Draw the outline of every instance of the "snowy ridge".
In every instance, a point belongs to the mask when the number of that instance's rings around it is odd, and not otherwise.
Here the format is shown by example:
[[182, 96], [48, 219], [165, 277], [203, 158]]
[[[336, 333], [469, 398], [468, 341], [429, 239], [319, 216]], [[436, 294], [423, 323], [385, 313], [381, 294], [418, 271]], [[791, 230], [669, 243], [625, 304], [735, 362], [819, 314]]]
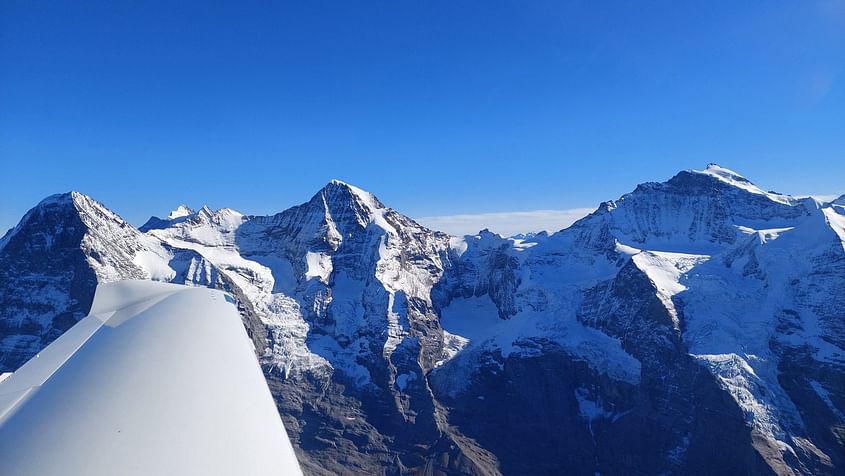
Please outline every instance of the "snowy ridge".
[[714, 163], [710, 163], [705, 170], [694, 172], [705, 174], [716, 178], [730, 185], [752, 193], [762, 195], [776, 202], [788, 205], [794, 204], [797, 200], [787, 195], [783, 195], [764, 191], [755, 185], [747, 179], [739, 174], [726, 168], [722, 167]]
[[[179, 207], [165, 219], [153, 218], [138, 231], [97, 201], [76, 193], [50, 197], [32, 211], [0, 243], [9, 312], [0, 316], [0, 362], [17, 362], [60, 334], [85, 308], [85, 287], [61, 273], [70, 268], [93, 284], [126, 279], [148, 279], [222, 288], [233, 294], [283, 414], [302, 439], [319, 424], [319, 437], [333, 445], [303, 443], [319, 467], [339, 471], [337, 458], [350, 458], [368, 473], [400, 454], [404, 461], [425, 461], [443, 447], [454, 448], [482, 474], [497, 474], [491, 458], [518, 472], [547, 471], [525, 465], [518, 424], [513, 435], [493, 431], [502, 412], [514, 412], [540, 433], [545, 423], [528, 409], [573, 414], [552, 419], [545, 438], [561, 446], [559, 425], [584, 433], [584, 444], [626, 452], [641, 437], [649, 449], [628, 456], [657, 472], [683, 472], [686, 464], [698, 464], [715, 472], [750, 471], [752, 453], [768, 468], [802, 474], [833, 474], [843, 463], [836, 438], [818, 437], [844, 431], [845, 325], [845, 205], [766, 192], [735, 172], [711, 163], [704, 171], [683, 171], [664, 182], [645, 183], [557, 233], [503, 237], [486, 230], [458, 238], [427, 229], [380, 202], [373, 194], [334, 179], [305, 203], [270, 216], [246, 216], [234, 210]], [[539, 385], [568, 402], [548, 410], [547, 394], [516, 385]], [[625, 472], [631, 467], [608, 468], [595, 459], [596, 471]], [[708, 460], [707, 451], [720, 451], [723, 461]], [[574, 454], [590, 453], [582, 447], [566, 447]], [[415, 435], [408, 441], [393, 439], [399, 433]], [[367, 438], [350, 438], [341, 426]], [[357, 446], [363, 439], [381, 447]]]
[[[149, 234], [173, 247], [195, 251], [235, 284], [254, 308], [255, 315], [271, 330], [271, 336], [262, 352], [266, 358], [272, 360], [286, 375], [295, 370], [315, 369], [329, 365], [325, 360], [309, 352], [305, 344], [308, 327], [302, 318], [298, 301], [273, 290], [289, 288], [291, 280], [290, 265], [281, 260], [254, 260], [243, 257], [236, 242], [236, 231], [243, 221], [240, 213], [227, 209], [214, 212], [204, 206], [200, 211], [181, 221], [172, 224], [166, 228], [149, 230]], [[296, 363], [301, 366], [294, 369]]]
[[[831, 343], [832, 334], [842, 343], [842, 325], [816, 315], [817, 301], [807, 302], [806, 291], [794, 291], [794, 283], [814, 272], [810, 264], [833, 252], [829, 247], [835, 242], [840, 263], [845, 221], [834, 205], [818, 208], [818, 202], [765, 192], [737, 173], [712, 164], [704, 171], [684, 172], [663, 184], [645, 184], [617, 201], [604, 203], [595, 213], [534, 246], [521, 257], [510, 251], [520, 265], [515, 309], [542, 310], [541, 322], [551, 322], [549, 315], [568, 315], [577, 305], [582, 291], [610, 276], [629, 258], [648, 277], [658, 298], [671, 317], [675, 334], [682, 332], [691, 354], [708, 368], [745, 413], [749, 425], [780, 453], [779, 463], [790, 467], [790, 457], [805, 461], [825, 454], [804, 436], [806, 427], [790, 393], [780, 385], [781, 354], [771, 346], [810, 346], [816, 365], [836, 365], [842, 373], [843, 348]], [[485, 295], [485, 303], [469, 306], [459, 299], [443, 310], [442, 321], [449, 332], [468, 338], [467, 352], [492, 333], [502, 339], [500, 349], [517, 340], [510, 332], [526, 335], [523, 325], [517, 325], [526, 311], [516, 311], [508, 325], [485, 321], [495, 308]], [[552, 326], [540, 325], [543, 331], [527, 333], [549, 337], [574, 328], [567, 318], [558, 318]], [[801, 320], [800, 329], [781, 335], [783, 312], [794, 315], [796, 308]], [[567, 351], [579, 356], [578, 344], [569, 337], [560, 340]], [[464, 241], [470, 248], [461, 250], [460, 258], [474, 260], [473, 241]], [[481, 326], [478, 330], [462, 325], [456, 314]], [[603, 356], [613, 355], [613, 344], [601, 346]], [[465, 381], [465, 369], [459, 375], [452, 385]], [[841, 275], [835, 285], [845, 289]], [[615, 378], [625, 380], [626, 373], [616, 373]], [[590, 338], [589, 342], [596, 345], [602, 339]], [[616, 362], [625, 362], [625, 351]], [[592, 363], [598, 369], [603, 369], [601, 362]]]

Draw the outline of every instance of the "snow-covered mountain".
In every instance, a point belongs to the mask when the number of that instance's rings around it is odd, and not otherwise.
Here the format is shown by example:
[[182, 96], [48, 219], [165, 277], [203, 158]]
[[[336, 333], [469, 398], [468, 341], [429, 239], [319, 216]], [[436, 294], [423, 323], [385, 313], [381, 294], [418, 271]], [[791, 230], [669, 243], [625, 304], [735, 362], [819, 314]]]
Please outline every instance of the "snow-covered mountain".
[[828, 203], [765, 192], [735, 172], [712, 164], [702, 171], [683, 171], [664, 183], [646, 183], [558, 233], [506, 238], [484, 231], [475, 236], [453, 237], [427, 229], [384, 205], [370, 193], [334, 180], [305, 203], [271, 216], [247, 216], [230, 209], [194, 211], [183, 204], [165, 219], [153, 217], [139, 231], [94, 200], [77, 193], [49, 197], [28, 213], [0, 242], [0, 370], [14, 370], [89, 311], [95, 283], [138, 278], [224, 288], [237, 297], [244, 321], [304, 468], [310, 474], [629, 474], [698, 473], [715, 474], [835, 474], [845, 470], [845, 212], [843, 198]]

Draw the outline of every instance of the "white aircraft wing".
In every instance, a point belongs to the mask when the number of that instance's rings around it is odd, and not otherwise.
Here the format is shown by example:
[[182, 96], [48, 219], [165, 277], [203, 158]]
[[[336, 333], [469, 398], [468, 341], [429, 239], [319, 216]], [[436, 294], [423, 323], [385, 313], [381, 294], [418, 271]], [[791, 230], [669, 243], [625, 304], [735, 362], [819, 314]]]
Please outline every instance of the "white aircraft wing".
[[145, 281], [128, 281], [98, 285], [91, 313], [17, 371], [0, 377], [0, 475], [301, 475], [301, 471], [239, 315], [230, 297], [221, 291]]

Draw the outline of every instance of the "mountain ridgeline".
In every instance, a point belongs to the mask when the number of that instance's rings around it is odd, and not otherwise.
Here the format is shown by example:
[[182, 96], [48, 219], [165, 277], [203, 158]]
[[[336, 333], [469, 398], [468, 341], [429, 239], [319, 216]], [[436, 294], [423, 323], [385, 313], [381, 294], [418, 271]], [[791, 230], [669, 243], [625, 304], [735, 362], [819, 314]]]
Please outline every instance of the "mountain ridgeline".
[[235, 299], [305, 474], [527, 475], [532, 474], [842, 474], [845, 470], [845, 197], [829, 202], [765, 192], [737, 173], [712, 164], [702, 171], [684, 171], [665, 182], [644, 184], [559, 232], [507, 238], [485, 231], [473, 236], [455, 237], [423, 227], [359, 188], [333, 180], [307, 202], [271, 216], [246, 216], [234, 210], [180, 207], [165, 218], [153, 217], [138, 230], [91, 197], [74, 192], [46, 197], [0, 240], [0, 371], [14, 371], [89, 312], [97, 284], [128, 279], [147, 279], [227, 290]]

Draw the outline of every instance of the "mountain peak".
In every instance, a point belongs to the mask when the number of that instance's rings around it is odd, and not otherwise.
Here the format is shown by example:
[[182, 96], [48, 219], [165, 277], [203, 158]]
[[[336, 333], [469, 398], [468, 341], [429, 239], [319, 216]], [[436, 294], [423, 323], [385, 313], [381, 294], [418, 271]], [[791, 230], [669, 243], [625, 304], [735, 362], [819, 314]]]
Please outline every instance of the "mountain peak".
[[30, 222], [42, 219], [45, 215], [50, 214], [52, 210], [70, 210], [70, 207], [74, 207], [74, 201], [75, 197], [81, 195], [77, 192], [65, 192], [51, 195], [43, 199], [25, 214], [17, 224], [6, 232], [0, 239], [0, 250], [2, 250], [11, 239], [23, 228], [27, 226]]
[[29, 235], [36, 229], [44, 241], [45, 246], [50, 247], [57, 236], [66, 237], [72, 235], [79, 240], [86, 229], [105, 229], [117, 227], [120, 231], [133, 229], [120, 216], [92, 197], [76, 191], [71, 191], [47, 196], [25, 214], [14, 228], [10, 229], [0, 240], [0, 250], [4, 249], [9, 242], [22, 230], [30, 230]]
[[74, 195], [78, 195], [78, 192], [72, 192], [67, 192], [50, 195], [41, 200], [36, 206], [35, 208], [57, 204], [67, 204], [71, 203], [74, 199]]
[[185, 204], [180, 204], [175, 210], [171, 211], [167, 218], [167, 219], [172, 220], [190, 215], [196, 212]]
[[351, 186], [350, 184], [341, 180], [337, 179], [331, 179], [327, 185], [327, 186], [331, 185], [338, 186], [347, 186], [347, 187]]
[[203, 205], [199, 210], [195, 210], [182, 203], [164, 219], [154, 216], [149, 219], [146, 223], [139, 228], [140, 231], [145, 232], [156, 229], [164, 229], [185, 222], [193, 224], [212, 224], [221, 226], [225, 229], [230, 230], [237, 228], [244, 220], [243, 214], [231, 208], [222, 208], [216, 211], [207, 205]]
[[754, 194], [764, 196], [773, 201], [786, 205], [794, 205], [797, 200], [791, 196], [773, 192], [768, 192], [761, 189], [748, 179], [733, 170], [726, 168], [714, 163], [710, 163], [704, 170], [690, 170], [679, 174], [679, 176], [685, 173], [716, 179], [719, 183], [733, 187]]
[[215, 212], [206, 204], [204, 204], [194, 215], [198, 217], [204, 218], [208, 218], [209, 219], [214, 216]]
[[331, 209], [338, 205], [346, 205], [354, 203], [372, 212], [373, 211], [385, 208], [384, 204], [379, 200], [373, 194], [362, 189], [340, 180], [333, 179], [318, 192], [312, 200], [317, 199], [324, 200], [327, 206]]
[[223, 229], [232, 230], [236, 228], [243, 222], [244, 218], [243, 214], [231, 208], [223, 208], [216, 210], [211, 209], [208, 205], [204, 205], [198, 212], [188, 217], [189, 221], [193, 216], [198, 221], [212, 224], [223, 227]]
[[35, 207], [35, 209], [51, 206], [71, 205], [93, 201], [92, 198], [78, 191], [71, 191], [67, 192], [50, 195], [41, 200]]
[[722, 180], [734, 183], [750, 184], [753, 185], [748, 179], [734, 171], [721, 166], [715, 163], [709, 163], [704, 171], [698, 172], [708, 175], [713, 176]]
[[24, 218], [25, 220], [29, 214], [38, 210], [43, 210], [47, 208], [61, 208], [69, 206], [73, 207], [75, 213], [84, 214], [88, 214], [94, 217], [103, 218], [122, 223], [124, 220], [100, 202], [93, 198], [87, 195], [77, 191], [72, 191], [63, 193], [51, 195], [47, 197], [37, 204]]

